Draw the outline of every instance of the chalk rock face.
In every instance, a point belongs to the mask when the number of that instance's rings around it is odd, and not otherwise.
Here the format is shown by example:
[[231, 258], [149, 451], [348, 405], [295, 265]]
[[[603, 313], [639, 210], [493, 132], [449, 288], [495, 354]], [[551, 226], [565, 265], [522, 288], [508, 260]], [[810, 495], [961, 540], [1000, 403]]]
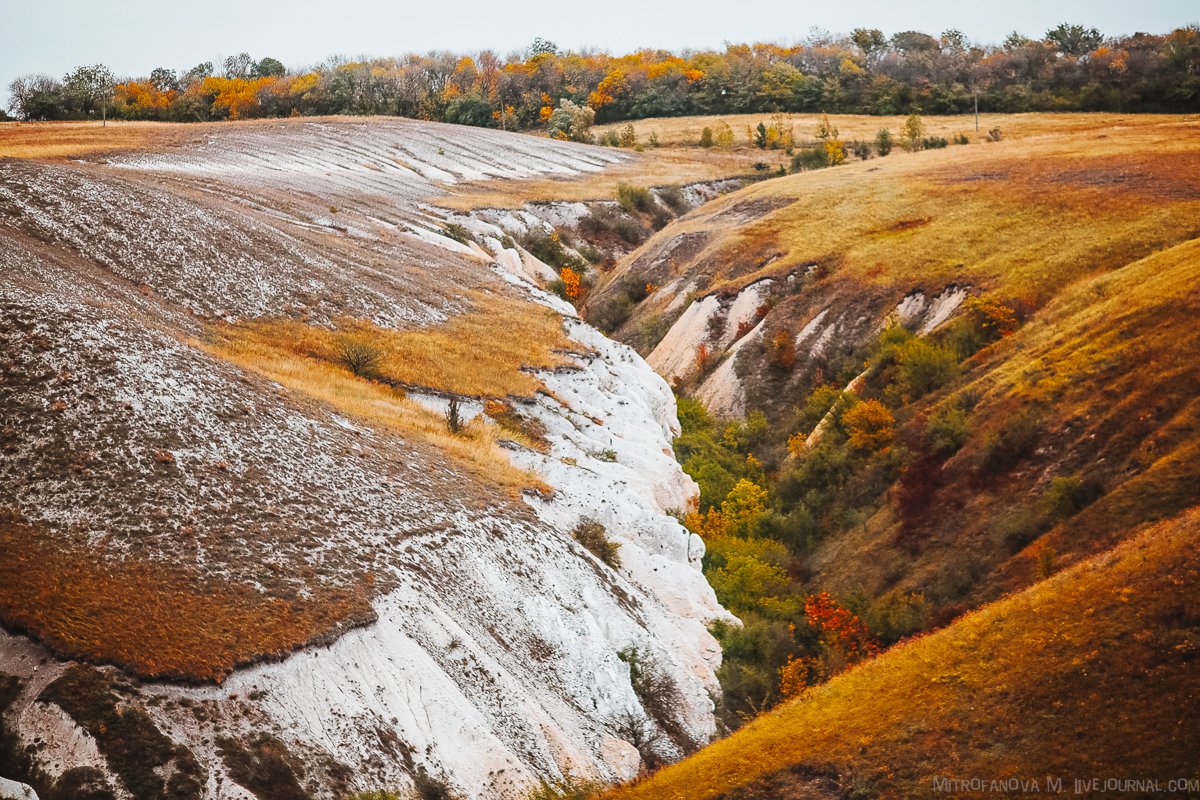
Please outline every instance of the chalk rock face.
[[[439, 212], [417, 202], [457, 180], [575, 174], [602, 169], [617, 156], [596, 148], [433, 124], [378, 122], [232, 126], [180, 151], [122, 155], [105, 164], [47, 165], [9, 161], [0, 168], [0, 508], [60, 546], [119, 560], [304, 595], [321, 583], [369, 571], [381, 589], [369, 601], [373, 616], [275, 660], [242, 664], [219, 683], [143, 682], [117, 669], [64, 662], [28, 637], [0, 633], [0, 724], [27, 746], [49, 784], [83, 774], [127, 798], [137, 770], [178, 782], [180, 797], [251, 799], [256, 763], [289, 774], [302, 794], [321, 799], [376, 789], [406, 792], [419, 780], [441, 781], [466, 798], [515, 798], [544, 778], [632, 778], [646, 755], [670, 759], [712, 737], [720, 650], [706, 626], [727, 617], [699, 570], [704, 545], [672, 516], [693, 504], [698, 490], [672, 457], [676, 405], [668, 385], [631, 349], [607, 339], [531, 284], [545, 267], [514, 250], [489, 252], [439, 235]], [[540, 451], [511, 445], [511, 461], [538, 476], [552, 492], [507, 497], [430, 446], [373, 428], [225, 361], [207, 345], [207, 325], [286, 315], [329, 327], [344, 315], [403, 330], [435, 325], [464, 311], [467, 292], [521, 297], [556, 307], [573, 342], [572, 365], [539, 374], [546, 391], [510, 402], [545, 433]], [[122, 756], [94, 709], [110, 707], [133, 718], [164, 761], [139, 765]], [[596, 521], [618, 547], [619, 562], [606, 563], [575, 540], [574, 529]], [[633, 664], [665, 676], [670, 696], [655, 704], [634, 692]], [[54, 688], [69, 679], [93, 688], [89, 706]], [[342, 207], [331, 224], [329, 196]]]

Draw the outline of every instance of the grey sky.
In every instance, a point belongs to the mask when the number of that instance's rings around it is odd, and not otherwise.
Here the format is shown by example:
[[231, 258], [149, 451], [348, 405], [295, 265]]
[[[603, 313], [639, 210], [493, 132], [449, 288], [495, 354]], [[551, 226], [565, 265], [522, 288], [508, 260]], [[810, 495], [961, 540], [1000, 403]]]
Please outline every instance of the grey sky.
[[934, 34], [956, 27], [973, 40], [995, 42], [1014, 29], [1033, 37], [1064, 20], [1099, 27], [1103, 33], [1159, 32], [1200, 20], [1200, 7], [1195, 0], [907, 0], [821, 0], [594, 0], [585, 4], [562, 0], [423, 0], [183, 0], [0, 0], [0, 102], [7, 102], [7, 84], [17, 75], [40, 71], [59, 77], [77, 64], [107, 63], [119, 77], [148, 74], [156, 65], [182, 69], [240, 51], [278, 58], [291, 68], [317, 62], [332, 54], [389, 55], [434, 49], [469, 51], [490, 48], [502, 54], [525, 47], [536, 35], [551, 39], [563, 47], [587, 47], [622, 52], [644, 46], [672, 48], [721, 46], [722, 42], [774, 41], [788, 44], [804, 38], [812, 26], [838, 32], [861, 26], [879, 28], [889, 33], [912, 28]]

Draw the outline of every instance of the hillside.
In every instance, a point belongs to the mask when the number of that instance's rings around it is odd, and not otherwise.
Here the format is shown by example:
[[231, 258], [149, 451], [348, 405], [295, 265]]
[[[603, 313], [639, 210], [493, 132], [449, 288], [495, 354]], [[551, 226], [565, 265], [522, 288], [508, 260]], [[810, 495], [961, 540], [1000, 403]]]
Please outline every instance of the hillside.
[[[753, 455], [783, 478], [795, 467], [783, 443], [796, 432], [813, 433], [802, 409], [820, 387], [854, 384], [863, 398], [883, 397], [892, 407], [908, 457], [872, 478], [885, 481], [847, 523], [828, 525], [803, 556], [813, 586], [880, 595], [892, 589], [923, 592], [940, 604], [979, 600], [1034, 579], [1027, 546], [1057, 522], [1043, 512], [1042, 496], [1056, 476], [1088, 475], [1105, 496], [1077, 520], [1088, 535], [1051, 534], [1045, 541], [1066, 563], [1110, 546], [1129, 525], [1174, 513], [1193, 502], [1198, 484], [1194, 429], [1198, 378], [1188, 353], [1200, 338], [1200, 298], [1195, 285], [1200, 189], [1200, 125], [1192, 119], [1100, 117], [1082, 129], [1078, 119], [1016, 121], [1003, 141], [892, 155], [757, 183], [688, 214], [622, 260], [588, 301], [588, 314], [598, 318], [634, 284], [653, 283], [655, 292], [632, 306], [613, 335], [641, 349], [653, 367], [720, 417], [739, 419], [763, 411], [772, 429]], [[898, 325], [947, 349], [946, 377], [917, 391], [897, 385], [897, 368], [880, 344], [882, 331]], [[921, 450], [927, 424], [954, 412], [963, 428], [952, 450], [940, 457], [918, 506], [902, 506], [896, 490], [880, 493]], [[972, 297], [989, 297], [1015, 313], [1015, 332], [994, 343], [962, 342]], [[981, 466], [1005, 425], [1018, 411], [1037, 429], [1035, 445], [1003, 465]]]
[[[1200, 623], [1192, 601], [1200, 587], [1200, 513], [1191, 511], [1148, 529], [1117, 548], [1013, 596], [971, 613], [944, 630], [903, 644], [766, 715], [706, 750], [610, 797], [667, 800], [946, 796], [1048, 792], [1047, 777], [1060, 779], [1063, 792], [1095, 794], [1090, 783], [1082, 793], [1074, 781], [1130, 781], [1108, 787], [1116, 796], [1144, 796], [1154, 791], [1134, 781], [1157, 780], [1160, 791], [1190, 794], [1200, 785], [1194, 756], [1200, 723], [1191, 711], [1200, 697]], [[1185, 781], [1169, 790], [1168, 781]]]
[[[25, 126], [11, 129], [20, 158], [0, 158], [0, 616], [0, 774], [34, 784], [44, 798], [79, 796], [86, 788], [121, 798], [332, 797], [381, 788], [444, 787], [467, 797], [509, 796], [540, 779], [572, 773], [607, 780], [631, 777], [646, 759], [673, 759], [711, 736], [719, 649], [705, 625], [725, 616], [697, 567], [702, 545], [667, 512], [688, 507], [696, 489], [670, 456], [676, 409], [669, 388], [629, 349], [603, 338], [526, 277], [550, 269], [514, 242], [464, 234], [435, 203], [460, 192], [549, 181], [568, 187], [611, 170], [650, 165], [626, 153], [512, 134], [413, 121], [324, 119], [200, 127], [110, 126], [111, 134], [43, 126], [45, 153], [28, 152]], [[634, 661], [673, 688], [671, 705], [652, 707], [635, 691]], [[641, 730], [668, 731], [647, 744]]]

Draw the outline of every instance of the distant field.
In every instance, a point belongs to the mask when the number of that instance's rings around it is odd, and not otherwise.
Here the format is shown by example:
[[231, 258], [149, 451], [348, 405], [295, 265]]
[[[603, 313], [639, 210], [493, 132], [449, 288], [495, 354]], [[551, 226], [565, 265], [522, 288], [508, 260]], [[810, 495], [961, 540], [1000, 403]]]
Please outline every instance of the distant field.
[[[1064, 114], [1027, 113], [1023, 114], [980, 114], [978, 133], [973, 115], [921, 117], [928, 135], [951, 136], [962, 132], [973, 138], [985, 136], [988, 131], [998, 127], [1006, 138], [1020, 138], [1051, 133], [1069, 133], [1113, 126], [1139, 126], [1180, 119], [1169, 115], [1095, 114], [1068, 113]], [[663, 146], [697, 146], [704, 127], [716, 128], [722, 121], [730, 126], [734, 134], [736, 148], [753, 146], [747, 131], [760, 123], [771, 124], [774, 115], [767, 113], [655, 118], [611, 123], [596, 127], [597, 137], [611, 130], [619, 131], [632, 123], [640, 143], [646, 143], [653, 132]], [[828, 115], [844, 140], [872, 140], [881, 129], [888, 129], [895, 137], [908, 116]], [[782, 119], [791, 126], [797, 142], [814, 141], [820, 114], [783, 114]]]
[[[894, 649], [762, 717], [729, 737], [633, 786], [607, 795], [615, 800], [702, 800], [715, 797], [762, 800], [784, 797], [872, 797], [965, 796], [966, 792], [935, 792], [934, 778], [978, 778], [987, 781], [1060, 775], [1068, 788], [1073, 778], [1097, 775], [1196, 779], [1195, 743], [1200, 736], [1200, 719], [1190, 711], [1200, 690], [1196, 632], [1184, 629], [1197, 623], [1190, 601], [1200, 589], [1200, 515], [1194, 511], [1153, 528], [1114, 551], [970, 615], [943, 630]], [[805, 785], [820, 790], [811, 794], [788, 794]]]

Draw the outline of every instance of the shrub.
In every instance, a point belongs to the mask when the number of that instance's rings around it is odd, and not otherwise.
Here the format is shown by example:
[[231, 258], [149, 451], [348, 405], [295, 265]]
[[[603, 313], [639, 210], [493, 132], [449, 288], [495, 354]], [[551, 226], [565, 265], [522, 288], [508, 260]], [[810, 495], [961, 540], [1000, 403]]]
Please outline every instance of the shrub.
[[875, 140], [875, 149], [879, 156], [887, 156], [891, 151], [893, 147], [893, 137], [887, 129], [881, 129], [877, 134]]
[[992, 472], [1000, 472], [1010, 469], [1035, 449], [1042, 432], [1041, 415], [1035, 409], [1026, 409], [1006, 418], [998, 430], [989, 436], [984, 446], [983, 467]]
[[613, 569], [618, 569], [620, 565], [619, 550], [621, 545], [609, 539], [604, 525], [592, 519], [586, 519], [581, 521], [573, 528], [572, 533], [573, 538], [601, 561]]
[[580, 273], [585, 272], [590, 268], [586, 260], [570, 251], [557, 231], [548, 232], [538, 229], [529, 230], [522, 238], [521, 243], [522, 247], [532, 255], [548, 265], [558, 270], [565, 268], [570, 268]]
[[[686, 751], [694, 749], [695, 745], [685, 731], [675, 720], [673, 714], [679, 708], [681, 700], [679, 690], [670, 674], [658, 664], [654, 656], [650, 651], [631, 645], [618, 652], [618, 657], [629, 665], [631, 686], [647, 715], [679, 746]], [[645, 760], [653, 763], [654, 757], [639, 747]]]
[[378, 375], [378, 366], [385, 353], [383, 349], [359, 337], [342, 334], [338, 336], [335, 343], [335, 354], [337, 362], [344, 366], [357, 376], [367, 378], [372, 378]]
[[727, 149], [734, 146], [735, 138], [731, 127], [723, 121], [719, 121], [715, 129], [715, 136], [714, 141], [716, 147]]
[[668, 186], [658, 190], [658, 197], [664, 204], [677, 214], [681, 214], [687, 210], [687, 202], [678, 186]]
[[638, 142], [636, 132], [632, 124], [626, 124], [621, 130], [619, 136], [619, 146], [625, 148], [633, 148], [637, 146]]
[[945, 137], [937, 136], [932, 136], [930, 137], [925, 137], [922, 141], [922, 149], [941, 149], [948, 146], [948, 141]]
[[649, 147], [654, 148], [659, 148], [661, 145], [658, 135], [656, 131], [652, 131], [649, 136], [647, 143]]
[[648, 188], [636, 186], [623, 182], [618, 184], [617, 191], [618, 202], [622, 209], [631, 213], [635, 211], [649, 212], [654, 207], [654, 200]]
[[1044, 500], [1049, 511], [1059, 518], [1067, 518], [1077, 513], [1097, 499], [1102, 492], [1102, 487], [1097, 481], [1084, 479], [1077, 475], [1059, 476], [1051, 480], [1044, 496]]
[[451, 434], [458, 435], [464, 430], [465, 423], [461, 415], [459, 401], [456, 396], [451, 396], [445, 415], [447, 428]]
[[823, 144], [814, 146], [802, 148], [792, 157], [790, 169], [793, 173], [803, 171], [823, 168], [830, 166], [829, 153], [825, 146]]
[[964, 445], [968, 436], [967, 412], [960, 407], [948, 406], [940, 409], [929, 419], [925, 430], [926, 440], [932, 453], [944, 459], [953, 455]]
[[608, 129], [600, 138], [598, 143], [604, 146], [619, 147], [620, 145], [620, 139], [617, 133], [614, 129]]
[[872, 147], [869, 142], [861, 140], [854, 140], [848, 143], [849, 150], [857, 158], [861, 160], [866, 160], [870, 158], [872, 154]]
[[854, 404], [844, 413], [842, 422], [847, 431], [849, 445], [856, 449], [869, 452], [878, 452], [889, 446], [895, 438], [895, 420], [890, 410], [879, 401], [871, 399]]
[[901, 129], [900, 142], [902, 148], [910, 152], [915, 152], [922, 148], [925, 138], [925, 127], [919, 115], [913, 114], [908, 117]]
[[789, 372], [794, 369], [797, 359], [794, 334], [788, 328], [781, 328], [772, 335], [767, 348], [767, 359], [771, 368], [779, 372]]
[[998, 142], [1002, 140], [1003, 136], [1001, 129], [997, 127], [992, 129], [988, 131], [987, 136], [988, 140], [992, 142]]
[[443, 227], [444, 234], [449, 238], [462, 244], [467, 244], [470, 239], [470, 234], [464, 226], [458, 223], [450, 223]]
[[704, 148], [710, 148], [714, 146], [714, 136], [712, 128], [707, 126], [702, 129], [699, 141], [699, 145]]
[[953, 143], [957, 145], [965, 145], [970, 144], [970, 139], [967, 134], [961, 132], [953, 136]]
[[592, 137], [590, 132], [595, 119], [595, 111], [587, 106], [580, 106], [565, 98], [560, 100], [559, 107], [552, 112], [548, 120], [548, 128], [551, 135], [556, 138], [580, 142], [590, 142]]
[[917, 399], [950, 382], [957, 375], [958, 369], [957, 355], [948, 348], [930, 343], [922, 338], [914, 337], [897, 348], [898, 375], [896, 387], [902, 397], [910, 400]]

